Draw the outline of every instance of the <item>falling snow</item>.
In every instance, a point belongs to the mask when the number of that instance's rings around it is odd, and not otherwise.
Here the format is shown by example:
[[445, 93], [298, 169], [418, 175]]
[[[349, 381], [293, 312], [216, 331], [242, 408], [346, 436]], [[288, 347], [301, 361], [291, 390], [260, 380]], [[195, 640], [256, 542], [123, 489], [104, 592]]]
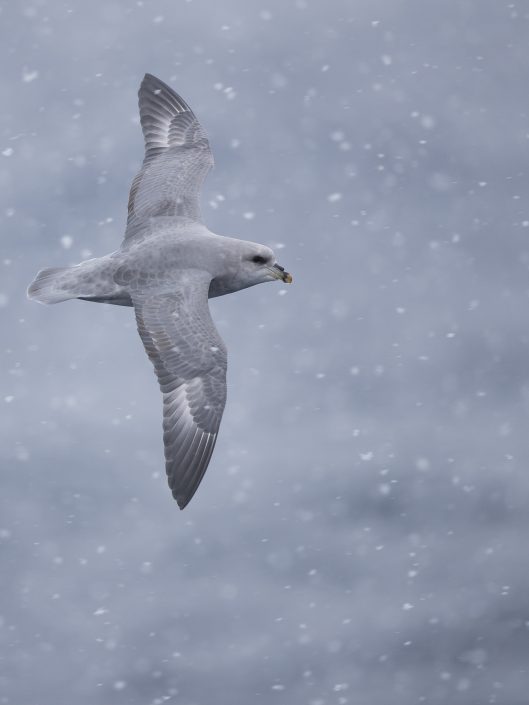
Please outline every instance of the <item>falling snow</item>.
[[[468, 0], [464, 3], [326, 2], [211, 3], [159, 1], [64, 3], [5, 3], [2, 10], [4, 83], [0, 153], [2, 248], [0, 288], [1, 345], [1, 503], [0, 705], [78, 703], [82, 705], [271, 702], [281, 705], [515, 705], [526, 703], [528, 690], [529, 610], [525, 537], [529, 493], [528, 374], [529, 188], [526, 80], [529, 50], [524, 3]], [[117, 249], [125, 228], [128, 188], [143, 156], [135, 94], [144, 71], [153, 71], [183, 94], [208, 132], [216, 164], [203, 187], [202, 220], [216, 232], [268, 244], [293, 279], [292, 287], [278, 282], [211, 301], [212, 316], [229, 350], [229, 401], [210, 468], [190, 507], [179, 513], [166, 488], [159, 399], [130, 308], [74, 301], [43, 308], [26, 300], [25, 289], [38, 269], [64, 266]]]

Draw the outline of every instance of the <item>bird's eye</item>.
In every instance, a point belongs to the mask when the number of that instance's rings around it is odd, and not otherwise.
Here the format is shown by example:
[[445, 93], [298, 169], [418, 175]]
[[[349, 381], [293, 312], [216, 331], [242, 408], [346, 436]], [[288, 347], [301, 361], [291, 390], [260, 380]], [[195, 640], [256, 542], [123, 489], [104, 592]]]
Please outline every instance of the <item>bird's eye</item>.
[[264, 257], [260, 255], [256, 255], [254, 256], [253, 256], [251, 261], [257, 264], [265, 264], [267, 261], [268, 260]]

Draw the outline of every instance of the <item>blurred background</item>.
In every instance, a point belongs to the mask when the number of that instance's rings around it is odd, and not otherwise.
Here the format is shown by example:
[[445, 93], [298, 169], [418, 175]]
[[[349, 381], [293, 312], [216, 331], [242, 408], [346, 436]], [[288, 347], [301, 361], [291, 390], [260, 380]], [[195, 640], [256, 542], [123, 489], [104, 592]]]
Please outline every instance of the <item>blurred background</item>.
[[[1, 280], [0, 705], [121, 705], [271, 703], [282, 705], [405, 705], [428, 703], [526, 705], [529, 700], [529, 348], [528, 61], [528, 6], [521, 1], [469, 0], [440, 3], [417, 0], [270, 0], [266, 2], [175, 0], [61, 2], [1, 3], [0, 158]], [[295, 284], [261, 286], [211, 302], [213, 315], [230, 353], [228, 402], [213, 461], [197, 494], [183, 514], [166, 486], [161, 433], [161, 396], [129, 309], [75, 301], [48, 308], [26, 301], [26, 287], [40, 267], [65, 265], [117, 249], [123, 236], [129, 185], [144, 156], [135, 95], [144, 72], [153, 72], [183, 95], [208, 131], [217, 164], [203, 191], [203, 217], [212, 231], [272, 245]]]

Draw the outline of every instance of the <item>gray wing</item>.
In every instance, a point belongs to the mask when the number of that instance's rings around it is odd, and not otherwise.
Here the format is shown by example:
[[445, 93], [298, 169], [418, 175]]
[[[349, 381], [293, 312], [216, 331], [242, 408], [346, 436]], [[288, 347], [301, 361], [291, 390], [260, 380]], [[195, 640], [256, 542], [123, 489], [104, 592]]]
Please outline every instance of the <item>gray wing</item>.
[[183, 216], [200, 222], [199, 194], [203, 181], [213, 164], [213, 160], [206, 133], [185, 101], [167, 85], [152, 75], [146, 73], [139, 90], [139, 104], [140, 118], [145, 141], [145, 155], [142, 167], [132, 183], [129, 198], [126, 240], [134, 236], [140, 223], [153, 216]]
[[187, 271], [168, 292], [143, 292], [132, 295], [139, 334], [155, 369], [163, 396], [163, 422], [166, 469], [170, 488], [181, 510], [188, 504], [198, 487], [206, 470], [213, 451], [226, 399], [226, 380], [227, 358], [226, 348], [211, 319], [207, 300], [210, 274]]

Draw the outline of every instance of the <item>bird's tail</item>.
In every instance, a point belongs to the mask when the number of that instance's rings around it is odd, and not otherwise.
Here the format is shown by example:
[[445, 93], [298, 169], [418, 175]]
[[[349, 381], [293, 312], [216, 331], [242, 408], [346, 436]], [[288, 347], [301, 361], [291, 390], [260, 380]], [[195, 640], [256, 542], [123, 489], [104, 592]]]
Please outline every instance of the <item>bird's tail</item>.
[[70, 267], [49, 268], [39, 271], [36, 277], [29, 287], [27, 291], [28, 298], [44, 304], [52, 304], [75, 298], [79, 295], [76, 291], [76, 287], [78, 279], [76, 270], [78, 266]]

